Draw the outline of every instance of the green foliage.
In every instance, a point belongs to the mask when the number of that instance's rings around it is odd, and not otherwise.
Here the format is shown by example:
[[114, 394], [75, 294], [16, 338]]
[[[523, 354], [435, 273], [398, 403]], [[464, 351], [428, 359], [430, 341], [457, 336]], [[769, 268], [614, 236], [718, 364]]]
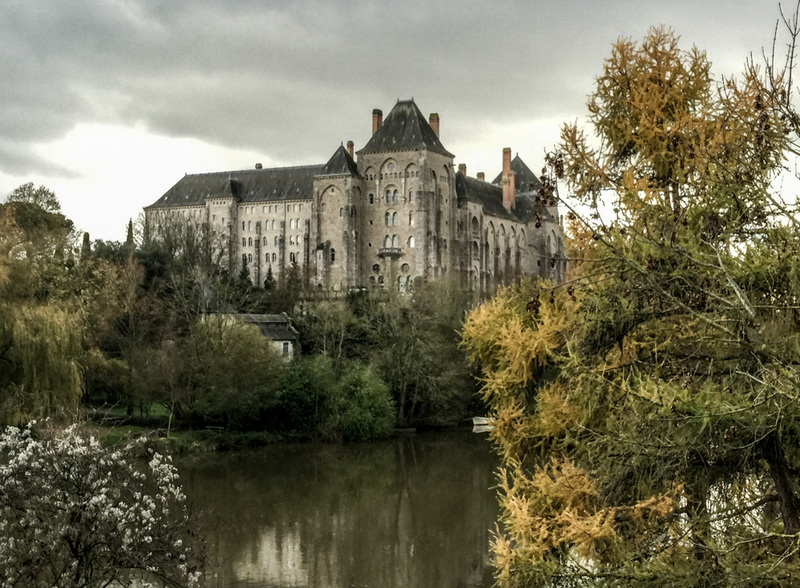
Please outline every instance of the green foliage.
[[281, 359], [269, 340], [261, 335], [256, 327], [244, 324], [227, 315], [210, 315], [197, 322], [185, 344], [184, 353], [187, 358], [185, 369], [184, 398], [180, 404], [187, 415], [210, 425], [217, 425], [236, 430], [246, 430], [262, 422], [266, 410], [273, 407], [278, 401], [278, 387], [284, 367]]
[[0, 304], [0, 399], [0, 422], [18, 424], [33, 419], [54, 416], [70, 418], [76, 414], [81, 396], [81, 380], [78, 361], [81, 351], [81, 326], [75, 318], [68, 313], [53, 306], [19, 304], [13, 307]]
[[369, 367], [358, 364], [352, 364], [345, 371], [333, 390], [331, 397], [327, 399], [325, 410], [325, 420], [321, 427], [323, 435], [330, 439], [342, 439], [350, 441], [363, 441], [387, 436], [392, 430], [394, 423], [394, 410], [388, 388], [381, 378]]
[[[654, 28], [641, 45], [618, 41], [590, 100], [590, 120], [603, 143], [594, 149], [575, 124], [563, 128], [561, 150], [566, 181], [588, 213], [586, 219], [573, 210], [573, 262], [565, 285], [527, 282], [505, 290], [470, 314], [464, 328], [465, 345], [484, 373], [484, 394], [495, 420], [493, 435], [503, 458], [500, 480], [503, 531], [493, 544], [501, 586], [790, 586], [796, 584], [800, 538], [800, 402], [800, 342], [796, 306], [800, 288], [795, 260], [800, 256], [800, 233], [795, 208], [770, 189], [785, 154], [796, 147], [787, 120], [793, 120], [779, 72], [764, 80], [752, 66], [737, 80], [714, 85], [704, 53], [680, 51], [673, 33]], [[602, 224], [603, 199], [614, 198], [615, 217]]]
[[331, 359], [324, 355], [299, 356], [287, 367], [281, 382], [278, 402], [273, 413], [274, 427], [279, 430], [298, 433], [309, 436], [317, 432], [322, 422], [327, 406], [328, 399], [332, 397], [336, 381], [336, 377]]

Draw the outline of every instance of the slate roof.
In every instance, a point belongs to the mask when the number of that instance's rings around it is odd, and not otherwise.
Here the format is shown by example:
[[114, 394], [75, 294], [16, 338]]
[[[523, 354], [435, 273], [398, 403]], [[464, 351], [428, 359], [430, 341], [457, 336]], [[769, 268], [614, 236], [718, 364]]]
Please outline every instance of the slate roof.
[[536, 203], [537, 192], [527, 190], [516, 194], [513, 212], [509, 213], [503, 205], [503, 198], [502, 187], [494, 183], [490, 183], [466, 176], [458, 171], [455, 176], [456, 182], [456, 192], [459, 200], [466, 200], [481, 204], [485, 213], [498, 217], [519, 220], [526, 222], [533, 220], [537, 213], [543, 221], [555, 222], [555, 218], [544, 205]]
[[413, 100], [398, 101], [398, 102], [385, 118], [379, 129], [375, 132], [367, 143], [358, 153], [375, 153], [402, 150], [425, 150], [441, 154], [450, 157], [455, 157], [443, 147], [438, 137]]
[[503, 196], [502, 187], [464, 175], [460, 171], [455, 174], [455, 181], [456, 193], [459, 200], [466, 200], [477, 203], [482, 205], [485, 212], [495, 216], [512, 219], [515, 218], [505, 208], [503, 204]]
[[246, 323], [255, 325], [263, 335], [274, 341], [296, 341], [299, 337], [299, 333], [292, 325], [290, 320], [284, 312], [283, 314], [233, 314], [234, 317]]
[[357, 165], [344, 146], [340, 146], [333, 155], [324, 167], [324, 169], [321, 174], [326, 176], [333, 175], [346, 175], [360, 177]]
[[[541, 189], [542, 185], [539, 179], [529, 168], [517, 153], [511, 162], [511, 168], [515, 173], [515, 193], [528, 192], [532, 189], [535, 190]], [[501, 185], [502, 177], [502, 170], [499, 175], [494, 179], [492, 183], [497, 185]]]
[[287, 200], [310, 199], [313, 193], [313, 177], [324, 172], [326, 166], [322, 165], [305, 166], [218, 172], [199, 174], [187, 174], [155, 202], [146, 208], [166, 208], [170, 207], [203, 205], [207, 197], [232, 196], [244, 202], [279, 201]]

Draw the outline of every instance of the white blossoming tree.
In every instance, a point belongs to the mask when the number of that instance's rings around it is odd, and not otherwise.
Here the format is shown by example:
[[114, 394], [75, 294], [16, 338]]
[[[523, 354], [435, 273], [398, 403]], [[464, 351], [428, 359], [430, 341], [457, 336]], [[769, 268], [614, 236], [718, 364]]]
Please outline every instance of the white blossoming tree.
[[177, 472], [170, 460], [156, 453], [150, 453], [148, 463], [138, 457], [146, 452], [140, 443], [113, 450], [104, 448], [96, 439], [82, 435], [75, 426], [60, 432], [50, 430], [36, 432], [29, 428], [8, 427], [0, 435], [0, 584], [1, 588], [148, 586], [186, 587], [198, 585], [201, 557], [195, 547], [183, 494], [178, 483]]

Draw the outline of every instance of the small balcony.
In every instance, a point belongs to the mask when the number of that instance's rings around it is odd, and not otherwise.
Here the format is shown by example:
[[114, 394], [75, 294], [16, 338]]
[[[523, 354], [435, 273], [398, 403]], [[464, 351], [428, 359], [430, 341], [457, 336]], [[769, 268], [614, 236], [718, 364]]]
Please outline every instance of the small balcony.
[[383, 247], [378, 250], [378, 256], [382, 258], [399, 259], [403, 254], [401, 247]]

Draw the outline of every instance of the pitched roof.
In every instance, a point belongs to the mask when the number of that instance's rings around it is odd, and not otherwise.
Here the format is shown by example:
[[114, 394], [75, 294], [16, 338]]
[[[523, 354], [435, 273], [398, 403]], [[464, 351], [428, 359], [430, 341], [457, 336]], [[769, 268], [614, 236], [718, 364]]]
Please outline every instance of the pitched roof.
[[313, 176], [323, 173], [325, 166], [321, 165], [306, 166], [219, 172], [186, 175], [155, 202], [146, 208], [165, 208], [169, 207], [203, 205], [206, 198], [231, 196], [245, 202], [250, 202], [311, 199], [313, 192]]
[[280, 314], [234, 314], [233, 316], [242, 321], [256, 326], [263, 335], [275, 341], [296, 341], [299, 337], [299, 332], [292, 326], [291, 321], [285, 313]]
[[[528, 192], [532, 190], [537, 190], [543, 186], [539, 179], [529, 168], [517, 153], [511, 162], [511, 168], [515, 175], [515, 193]], [[491, 182], [497, 185], [501, 185], [502, 179], [502, 172]]]
[[506, 210], [503, 204], [503, 195], [501, 187], [478, 179], [466, 176], [459, 171], [455, 175], [455, 181], [456, 193], [459, 200], [466, 200], [481, 204], [485, 213], [500, 217], [513, 218], [511, 214]]
[[485, 213], [493, 216], [529, 222], [536, 219], [552, 222], [556, 221], [545, 205], [538, 201], [538, 196], [535, 191], [524, 190], [516, 194], [513, 212], [508, 212], [503, 204], [502, 188], [494, 183], [490, 183], [474, 178], [466, 176], [458, 171], [455, 176], [456, 182], [456, 192], [459, 200], [466, 200], [481, 204]]
[[333, 155], [324, 167], [324, 169], [321, 175], [348, 175], [360, 177], [357, 165], [344, 146], [340, 146]]
[[413, 100], [398, 101], [384, 120], [382, 124], [363, 148], [359, 150], [358, 154], [385, 152], [403, 150], [425, 150], [441, 154], [450, 157], [455, 157], [443, 147], [438, 137]]

